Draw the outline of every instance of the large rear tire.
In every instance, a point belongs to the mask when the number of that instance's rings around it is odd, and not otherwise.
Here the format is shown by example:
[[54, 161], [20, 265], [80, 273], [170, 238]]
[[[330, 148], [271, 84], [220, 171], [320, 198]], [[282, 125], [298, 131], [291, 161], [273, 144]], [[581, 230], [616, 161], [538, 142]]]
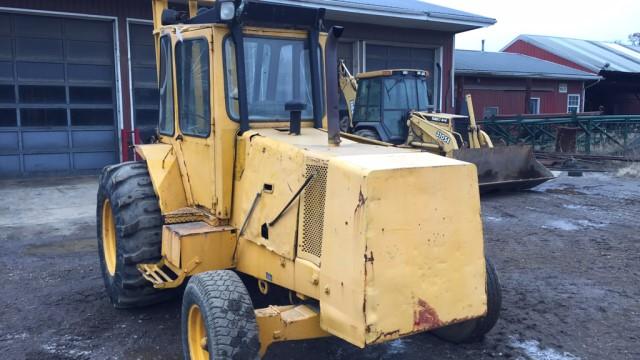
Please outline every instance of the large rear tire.
[[249, 293], [238, 275], [231, 270], [220, 270], [201, 273], [191, 278], [187, 286], [183, 297], [182, 312], [182, 333], [183, 357], [187, 360], [205, 360], [258, 359], [260, 346], [257, 323], [251, 299]]
[[356, 131], [355, 130], [354, 135], [374, 140], [380, 141], [381, 139], [379, 135], [376, 130], [370, 129], [360, 129]]
[[486, 284], [487, 298], [487, 314], [483, 317], [447, 326], [433, 331], [436, 336], [444, 340], [455, 343], [466, 343], [479, 341], [483, 339], [485, 334], [489, 332], [495, 325], [499, 317], [500, 313], [502, 296], [499, 280], [493, 264], [486, 258], [486, 266], [487, 280]]
[[128, 308], [145, 306], [175, 298], [178, 290], [160, 290], [153, 288], [152, 284], [144, 278], [137, 269], [137, 264], [158, 262], [161, 257], [161, 234], [163, 222], [157, 197], [152, 186], [147, 167], [145, 162], [129, 162], [106, 167], [101, 173], [97, 197], [97, 234], [101, 268], [107, 293], [115, 308]]

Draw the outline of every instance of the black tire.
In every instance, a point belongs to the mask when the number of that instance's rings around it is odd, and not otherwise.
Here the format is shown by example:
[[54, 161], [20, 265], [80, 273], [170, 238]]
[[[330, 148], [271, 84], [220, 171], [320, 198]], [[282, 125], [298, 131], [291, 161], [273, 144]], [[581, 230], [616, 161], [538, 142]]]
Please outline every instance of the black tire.
[[348, 115], [343, 115], [345, 116], [342, 116], [339, 123], [340, 131], [344, 132], [348, 132], [348, 131], [350, 127], [350, 119]]
[[[175, 298], [179, 294], [177, 289], [161, 290], [155, 289], [150, 282], [145, 279], [137, 269], [137, 264], [158, 262], [161, 258], [161, 235], [163, 222], [157, 197], [152, 186], [147, 167], [145, 162], [127, 162], [104, 168], [100, 176], [97, 197], [97, 233], [100, 264], [107, 293], [115, 308], [129, 308], [146, 306]], [[115, 272], [111, 274], [106, 265], [102, 234], [102, 213], [104, 202], [109, 201], [115, 225]]]
[[486, 260], [487, 282], [486, 286], [487, 292], [487, 314], [483, 317], [466, 321], [441, 328], [433, 331], [434, 335], [444, 340], [455, 343], [466, 343], [479, 341], [483, 339], [485, 334], [489, 332], [495, 325], [498, 320], [500, 314], [502, 297], [501, 292], [501, 288], [497, 274], [493, 265], [487, 258]]
[[360, 129], [356, 131], [355, 131], [354, 135], [355, 135], [366, 138], [379, 141], [381, 140], [380, 137], [376, 131], [372, 129]]
[[218, 270], [198, 274], [190, 279], [184, 293], [182, 307], [182, 339], [184, 359], [189, 360], [191, 356], [189, 348], [189, 314], [192, 307], [197, 306], [204, 324], [207, 339], [206, 344], [210, 359], [222, 360], [239, 359], [258, 359], [260, 346], [258, 329], [250, 295], [240, 278], [235, 272], [228, 270]]

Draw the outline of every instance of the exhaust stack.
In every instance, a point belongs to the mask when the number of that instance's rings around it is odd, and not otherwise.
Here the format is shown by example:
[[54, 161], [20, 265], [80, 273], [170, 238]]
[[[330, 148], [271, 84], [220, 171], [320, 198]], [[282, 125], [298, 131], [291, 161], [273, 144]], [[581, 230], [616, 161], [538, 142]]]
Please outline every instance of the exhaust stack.
[[328, 134], [328, 141], [330, 145], [338, 146], [341, 141], [340, 137], [339, 116], [339, 98], [338, 75], [338, 69], [337, 48], [338, 40], [342, 35], [344, 28], [337, 26], [333, 26], [329, 32], [325, 47], [326, 55], [326, 67], [327, 95], [326, 99], [327, 103], [327, 114], [328, 122], [327, 126]]

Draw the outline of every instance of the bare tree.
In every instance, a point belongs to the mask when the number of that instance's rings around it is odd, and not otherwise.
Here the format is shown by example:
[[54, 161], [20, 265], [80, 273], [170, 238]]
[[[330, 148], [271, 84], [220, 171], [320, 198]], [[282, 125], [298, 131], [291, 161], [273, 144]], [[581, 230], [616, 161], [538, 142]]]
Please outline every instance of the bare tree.
[[628, 36], [629, 41], [631, 44], [632, 45], [636, 46], [640, 46], [640, 32], [635, 32], [637, 33], [633, 33]]

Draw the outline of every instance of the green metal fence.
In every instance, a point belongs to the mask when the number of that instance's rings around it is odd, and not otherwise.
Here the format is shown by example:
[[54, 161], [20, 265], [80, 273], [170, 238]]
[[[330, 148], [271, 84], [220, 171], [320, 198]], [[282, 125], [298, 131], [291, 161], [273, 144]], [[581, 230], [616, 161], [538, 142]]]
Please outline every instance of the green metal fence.
[[573, 132], [575, 136], [575, 149], [577, 153], [609, 155], [637, 156], [640, 152], [640, 115], [581, 115], [576, 113], [564, 115], [515, 116], [511, 118], [503, 117], [486, 119], [478, 122], [481, 126], [491, 137], [494, 143], [502, 143], [506, 145], [519, 144], [531, 144], [536, 151], [557, 151], [558, 137], [563, 131]]

